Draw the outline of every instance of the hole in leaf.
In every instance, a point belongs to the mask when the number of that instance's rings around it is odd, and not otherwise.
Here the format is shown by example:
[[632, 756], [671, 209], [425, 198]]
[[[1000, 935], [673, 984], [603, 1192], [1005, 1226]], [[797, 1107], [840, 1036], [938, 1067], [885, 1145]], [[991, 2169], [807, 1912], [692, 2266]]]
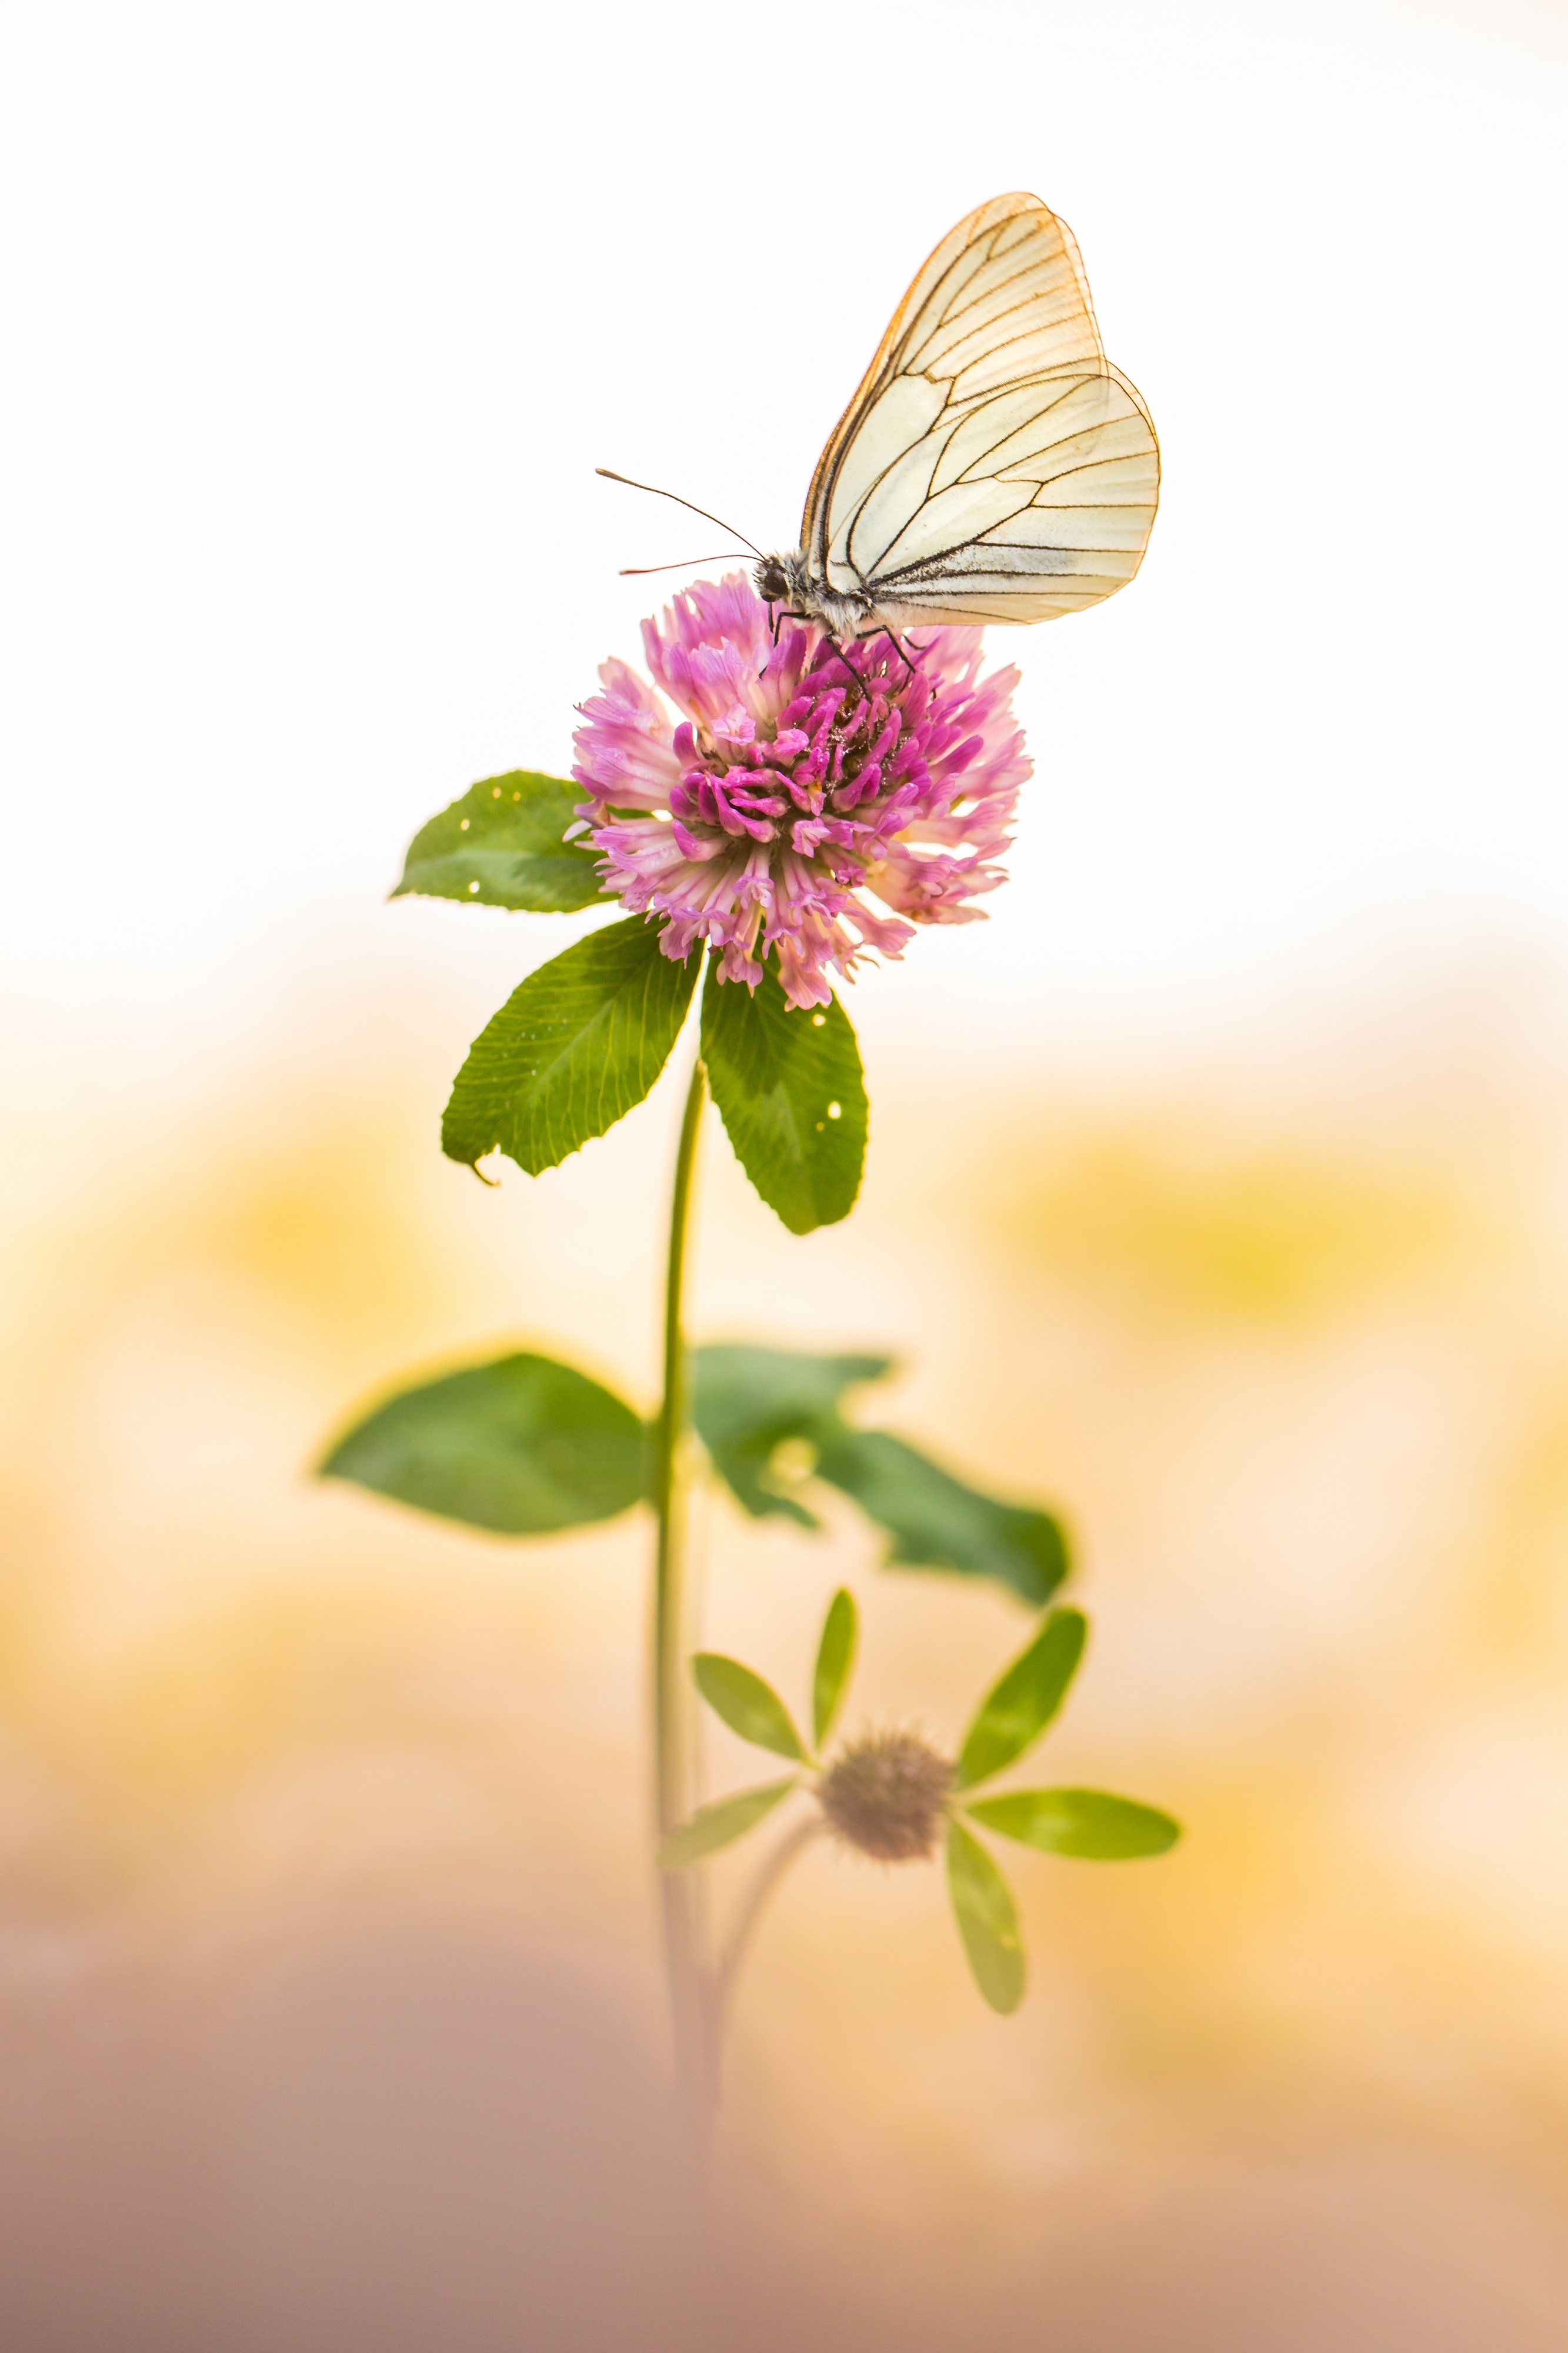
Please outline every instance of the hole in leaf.
[[768, 1469], [769, 1480], [786, 1485], [802, 1483], [815, 1474], [818, 1459], [818, 1449], [806, 1439], [791, 1436], [781, 1441], [773, 1453]]
[[812, 1017], [812, 1024], [816, 1027], [821, 1027], [826, 1025], [826, 1017], [822, 1011], [816, 1011]]
[[829, 1119], [837, 1120], [842, 1116], [842, 1106], [837, 1102], [830, 1102], [827, 1107], [827, 1115]]
[[480, 887], [478, 880], [469, 881], [468, 888], [470, 894], [477, 894]]

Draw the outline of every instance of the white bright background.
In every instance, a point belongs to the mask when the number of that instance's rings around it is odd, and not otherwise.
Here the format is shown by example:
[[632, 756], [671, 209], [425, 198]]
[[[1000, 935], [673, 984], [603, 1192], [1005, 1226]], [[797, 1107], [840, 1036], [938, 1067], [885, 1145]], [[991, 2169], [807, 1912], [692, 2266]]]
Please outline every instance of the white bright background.
[[621, 582], [616, 566], [707, 552], [710, 526], [594, 478], [597, 462], [673, 486], [766, 545], [791, 543], [814, 455], [922, 254], [973, 204], [1012, 185], [1038, 191], [1079, 233], [1109, 351], [1144, 391], [1163, 435], [1167, 488], [1151, 553], [1135, 587], [1093, 616], [994, 640], [1018, 662], [1037, 767], [1010, 887], [964, 940], [920, 941], [897, 992], [897, 1021], [1025, 1029], [1062, 1052], [1140, 1045], [1342, 976], [1505, 942], [1561, 966], [1568, 940], [1568, 804], [1562, 765], [1566, 20], [1548, 6], [909, 5], [795, 13], [748, 5], [89, 6], [52, 4], [9, 12], [0, 122], [6, 211], [3, 290], [5, 923], [0, 971], [34, 1129], [77, 1128], [113, 1095], [199, 1089], [290, 993], [308, 989], [328, 1030], [335, 983], [422, 974], [463, 1040], [556, 930], [381, 902], [412, 829], [479, 774], [568, 762], [571, 708], [663, 583]]

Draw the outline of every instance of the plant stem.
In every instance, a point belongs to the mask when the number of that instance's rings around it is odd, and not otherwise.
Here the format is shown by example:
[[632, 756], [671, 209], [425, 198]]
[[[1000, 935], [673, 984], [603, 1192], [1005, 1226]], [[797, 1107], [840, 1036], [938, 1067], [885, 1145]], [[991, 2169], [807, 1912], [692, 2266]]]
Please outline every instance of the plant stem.
[[[652, 1641], [655, 1810], [660, 1837], [686, 1819], [690, 1808], [691, 1749], [685, 1652], [686, 1493], [685, 1462], [689, 1410], [689, 1376], [682, 1323], [682, 1295], [694, 1167], [706, 1092], [706, 1071], [700, 1058], [693, 1070], [683, 1116], [675, 1166], [667, 1266], [664, 1331], [663, 1402], [656, 1431], [653, 1486], [658, 1525]], [[707, 2019], [710, 1986], [703, 1947], [700, 1883], [694, 1871], [661, 1873], [664, 1951], [681, 2102], [695, 2137], [705, 2142], [714, 2090]]]
[[721, 2080], [723, 2045], [735, 1978], [765, 1908], [793, 1862], [824, 1831], [820, 1814], [814, 1813], [797, 1824], [777, 1841], [754, 1875], [737, 1912], [726, 1947], [713, 1973], [711, 1995], [708, 2009], [710, 2036], [709, 2067], [716, 2095]]

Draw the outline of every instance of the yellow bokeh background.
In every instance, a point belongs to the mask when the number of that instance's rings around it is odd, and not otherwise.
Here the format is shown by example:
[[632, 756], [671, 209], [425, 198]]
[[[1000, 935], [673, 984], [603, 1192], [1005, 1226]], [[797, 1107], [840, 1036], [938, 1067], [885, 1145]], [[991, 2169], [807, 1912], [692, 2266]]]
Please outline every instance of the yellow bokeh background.
[[[1041, 2271], [1088, 2343], [1200, 2342], [1231, 2298], [1276, 2330], [1292, 2267], [1310, 2273], [1308, 2332], [1425, 2298], [1508, 2344], [1547, 2344], [1560, 2312], [1568, 1944], [1568, 1260], [1562, 1212], [1567, 1059], [1531, 1031], [1530, 976], [1490, 974], [1218, 1050], [1133, 1085], [1036, 1070], [1013, 1098], [899, 1046], [894, 976], [878, 979], [867, 1031], [876, 1130], [864, 1201], [846, 1226], [797, 1243], [754, 1200], [714, 1123], [705, 1143], [694, 1316], [702, 1334], [893, 1347], [905, 1368], [862, 1409], [1007, 1492], [1058, 1499], [1076, 1533], [1094, 1640], [1072, 1704], [1041, 1758], [1048, 1778], [1123, 1788], [1178, 1810], [1188, 1835], [1169, 1861], [1118, 1869], [1015, 1855], [1033, 1984], [1016, 2020], [991, 2019], [970, 1989], [935, 1870], [888, 1873], [813, 1854], [777, 1901], [740, 1998], [723, 2147], [727, 2195], [853, 2277], [887, 2264], [917, 2312]], [[285, 1040], [119, 1182], [19, 1219], [7, 1359], [5, 1833], [8, 2031], [25, 2046], [131, 2004], [127, 2074], [75, 2087], [88, 2139], [141, 2130], [160, 2068], [205, 2088], [218, 2052], [289, 2034], [290, 1989], [433, 1948], [432, 2015], [451, 2021], [449, 1973], [489, 1953], [524, 1974], [541, 1951], [604, 1993], [656, 2080], [663, 2063], [644, 1827], [642, 1651], [649, 1532], [641, 1518], [539, 1546], [469, 1536], [307, 1475], [343, 1411], [395, 1377], [516, 1339], [557, 1345], [647, 1403], [672, 1083], [613, 1136], [545, 1179], [486, 1192], [429, 1149], [439, 1058], [385, 1036], [366, 1076], [334, 1090], [291, 1074]], [[1027, 1625], [1010, 1599], [944, 1577], [881, 1572], [869, 1530], [831, 1503], [822, 1540], [752, 1525], [715, 1494], [699, 1511], [706, 1639], [760, 1665], [799, 1704], [826, 1597], [847, 1577], [866, 1613], [852, 1721], [914, 1721], [946, 1741]], [[327, 2090], [312, 2076], [279, 2126], [289, 2166], [316, 2166]], [[711, 1788], [756, 1777], [748, 1753], [714, 1725], [705, 1743]], [[135, 2057], [168, 2002], [176, 2058]], [[264, 2167], [230, 2193], [266, 2211], [278, 2184]], [[450, 2084], [458, 2162], [482, 2168]], [[242, 2069], [224, 2094], [244, 2117], [258, 2088]], [[369, 2134], [350, 2084], [334, 2128]], [[722, 1911], [745, 1865], [714, 1870]]]

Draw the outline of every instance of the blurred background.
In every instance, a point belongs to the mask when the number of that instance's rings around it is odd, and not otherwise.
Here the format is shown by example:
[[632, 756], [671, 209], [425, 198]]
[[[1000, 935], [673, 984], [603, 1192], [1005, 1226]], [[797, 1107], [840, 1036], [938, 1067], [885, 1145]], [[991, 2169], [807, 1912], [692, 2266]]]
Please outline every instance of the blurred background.
[[[5, 841], [0, 1498], [0, 2331], [10, 2353], [459, 2353], [776, 2342], [945, 2348], [980, 2333], [1068, 2353], [1543, 2353], [1568, 2338], [1568, 837], [1562, 727], [1566, 18], [1557, 0], [1148, 5], [954, 0], [792, 15], [755, 6], [12, 5], [3, 87]], [[387, 1383], [515, 1341], [557, 1348], [649, 1404], [674, 1084], [560, 1171], [486, 1192], [437, 1155], [437, 1114], [464, 1048], [512, 985], [587, 922], [384, 899], [415, 828], [480, 775], [569, 763], [572, 710], [661, 586], [616, 573], [720, 547], [691, 517], [594, 478], [600, 462], [673, 487], [768, 546], [790, 543], [815, 454], [922, 255], [975, 202], [1034, 188], [1079, 234], [1105, 338], [1161, 427], [1165, 503], [1139, 582], [1091, 616], [992, 641], [1013, 661], [1037, 772], [989, 923], [925, 936], [852, 996], [874, 1106], [867, 1189], [848, 1224], [792, 1240], [709, 1135], [695, 1293], [700, 1336], [896, 1349], [905, 1370], [877, 1415], [1004, 1490], [1059, 1502], [1077, 1533], [1094, 1647], [1045, 1771], [1169, 1805], [1189, 1831], [1168, 1862], [1113, 1869], [1016, 1854], [1034, 1983], [1011, 2022], [973, 1996], [936, 1874], [809, 1858], [780, 1898], [742, 1989], [713, 2241], [700, 2236], [670, 2159], [641, 1781], [644, 1525], [507, 1546], [309, 1478], [331, 1430]], [[847, 1577], [868, 1621], [857, 1707], [950, 1737], [1027, 1624], [1003, 1596], [881, 1571], [847, 1509], [818, 1542], [704, 1512], [708, 1634], [801, 1695], [826, 1596]], [[713, 1787], [754, 1771], [715, 1729]]]

